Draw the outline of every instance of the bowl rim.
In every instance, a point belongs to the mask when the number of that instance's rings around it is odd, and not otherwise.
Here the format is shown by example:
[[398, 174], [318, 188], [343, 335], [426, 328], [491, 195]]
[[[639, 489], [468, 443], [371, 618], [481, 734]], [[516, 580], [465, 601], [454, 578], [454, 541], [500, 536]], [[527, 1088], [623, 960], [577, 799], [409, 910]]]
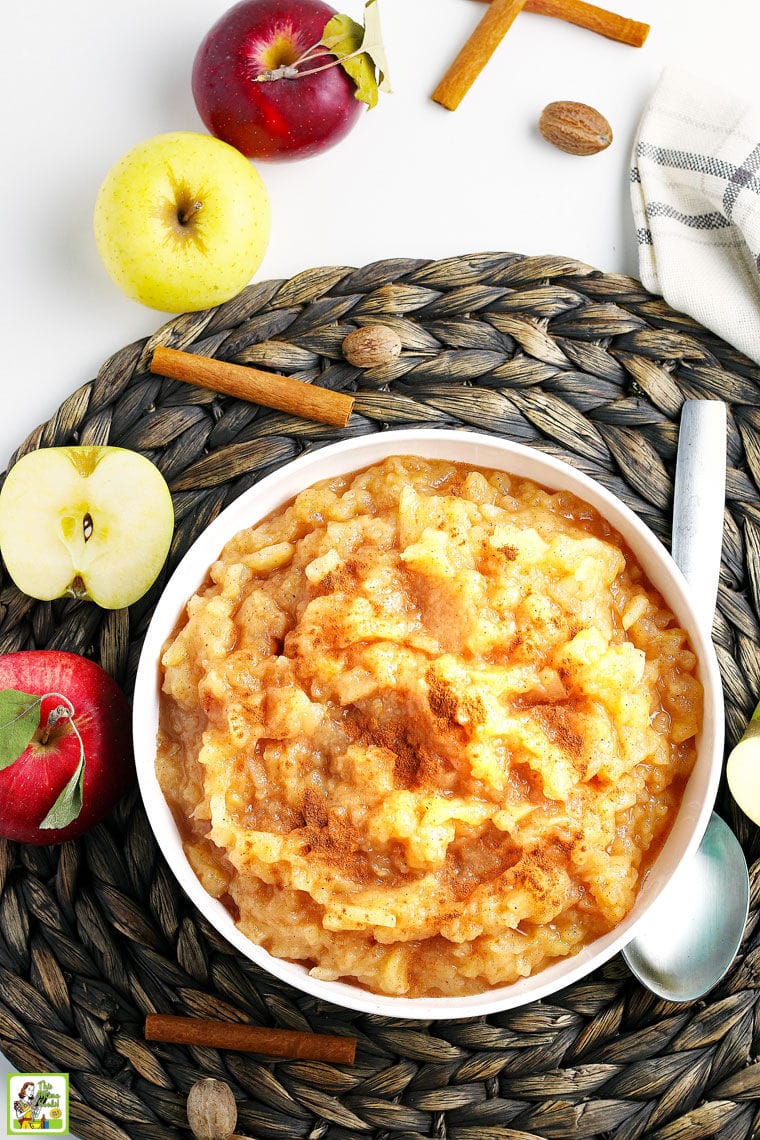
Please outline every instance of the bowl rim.
[[[405, 428], [360, 435], [315, 448], [287, 462], [250, 487], [221, 512], [193, 542], [169, 578], [156, 605], [140, 652], [133, 699], [133, 734], [138, 785], [148, 820], [160, 849], [178, 883], [205, 918], [239, 952], [274, 977], [315, 998], [361, 1012], [417, 1020], [460, 1019], [514, 1008], [563, 990], [609, 960], [634, 938], [650, 911], [685, 861], [694, 856], [707, 826], [717, 794], [722, 767], [724, 724], [722, 684], [715, 649], [689, 593], [689, 586], [667, 550], [643, 520], [603, 484], [553, 454], [497, 435], [467, 429]], [[361, 470], [390, 455], [438, 457], [478, 467], [504, 470], [533, 480], [551, 489], [569, 489], [592, 504], [622, 535], [651, 581], [687, 631], [698, 658], [698, 672], [705, 691], [704, 725], [698, 741], [697, 760], [672, 829], [642, 882], [632, 912], [606, 935], [524, 979], [470, 996], [412, 998], [374, 993], [348, 982], [314, 979], [301, 964], [274, 957], [240, 931], [223, 905], [205, 891], [184, 854], [178, 828], [155, 773], [160, 651], [164, 643], [227, 540], [244, 527], [254, 525], [297, 494], [322, 479]]]

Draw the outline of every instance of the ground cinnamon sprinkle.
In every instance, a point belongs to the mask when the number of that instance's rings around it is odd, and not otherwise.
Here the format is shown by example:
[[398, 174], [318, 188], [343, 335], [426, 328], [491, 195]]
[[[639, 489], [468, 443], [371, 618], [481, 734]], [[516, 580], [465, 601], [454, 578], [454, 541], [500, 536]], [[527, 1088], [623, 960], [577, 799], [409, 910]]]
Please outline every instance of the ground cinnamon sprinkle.
[[381, 720], [375, 715], [356, 706], [347, 715], [344, 723], [350, 738], [356, 741], [385, 749], [393, 756], [394, 780], [397, 787], [409, 790], [427, 786], [436, 786], [447, 763], [444, 757], [436, 750], [433, 742], [426, 738], [415, 722], [406, 723], [400, 718]]
[[467, 727], [472, 728], [487, 721], [487, 711], [482, 700], [478, 695], [461, 697], [452, 685], [435, 673], [437, 672], [431, 667], [424, 677], [428, 685], [428, 702], [431, 710], [435, 716], [446, 723], [448, 727]]
[[484, 703], [480, 697], [476, 696], [466, 696], [462, 702], [460, 702], [460, 707], [466, 718], [466, 722], [470, 727], [474, 727], [487, 721], [488, 717], [487, 711]]
[[[476, 870], [470, 854], [454, 845], [450, 848], [441, 877], [449, 893], [461, 903], [470, 897], [474, 888], [484, 883], [494, 883], [507, 871], [516, 871], [523, 857], [523, 850], [507, 835], [489, 827], [479, 839], [478, 852], [480, 862]], [[457, 911], [448, 916], [447, 921], [455, 920]]]
[[303, 831], [306, 842], [305, 850], [319, 856], [326, 864], [334, 867], [357, 883], [368, 883], [374, 878], [365, 855], [361, 851], [360, 834], [350, 821], [335, 812], [330, 813], [323, 797], [313, 789], [307, 789], [304, 795], [302, 806], [304, 821]]
[[551, 875], [558, 865], [566, 863], [572, 851], [573, 843], [565, 841], [555, 836], [542, 844], [536, 844], [532, 849], [523, 852], [521, 861], [514, 869], [515, 879], [523, 885], [529, 884], [543, 899], [546, 895], [546, 888], [542, 876]]
[[305, 826], [312, 829], [318, 829], [325, 828], [328, 824], [328, 816], [326, 802], [323, 796], [314, 789], [307, 789], [304, 795], [302, 803], [302, 812]]
[[531, 710], [532, 717], [539, 722], [549, 739], [571, 756], [575, 758], [579, 757], [583, 750], [584, 742], [583, 737], [573, 726], [573, 716], [578, 712], [578, 702], [572, 699], [564, 703], [534, 705]]
[[432, 667], [427, 673], [425, 678], [428, 685], [428, 702], [431, 710], [436, 716], [453, 724], [456, 720], [458, 709], [458, 699], [456, 693], [448, 683], [437, 675]]
[[315, 595], [322, 595], [334, 593], [344, 593], [355, 587], [360, 565], [356, 559], [348, 559], [339, 569], [328, 572], [318, 584], [315, 590]]

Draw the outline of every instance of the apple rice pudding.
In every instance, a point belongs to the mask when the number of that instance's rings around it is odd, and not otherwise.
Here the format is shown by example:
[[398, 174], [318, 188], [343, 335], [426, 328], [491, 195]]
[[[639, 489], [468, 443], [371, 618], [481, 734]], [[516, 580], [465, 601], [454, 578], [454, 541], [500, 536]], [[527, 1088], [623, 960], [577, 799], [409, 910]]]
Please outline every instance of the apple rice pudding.
[[164, 649], [157, 775], [183, 836], [186, 856], [205, 889], [228, 907], [242, 932], [274, 956], [302, 963], [317, 979], [350, 981], [380, 994], [415, 996], [469, 995], [528, 976], [608, 932], [629, 913], [646, 870], [672, 825], [695, 756], [704, 700], [689, 639], [619, 536], [594, 508], [568, 492], [551, 492], [530, 480], [444, 461], [398, 456], [356, 473], [320, 482], [227, 543]]

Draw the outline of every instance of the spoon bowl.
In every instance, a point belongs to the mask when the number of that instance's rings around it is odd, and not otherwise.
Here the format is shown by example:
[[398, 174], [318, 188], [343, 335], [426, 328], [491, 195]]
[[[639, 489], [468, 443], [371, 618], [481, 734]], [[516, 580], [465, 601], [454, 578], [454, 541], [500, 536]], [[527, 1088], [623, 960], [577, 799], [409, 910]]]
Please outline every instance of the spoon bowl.
[[716, 984], [729, 968], [740, 945], [749, 910], [749, 880], [744, 853], [733, 832], [717, 814], [713, 813], [701, 844], [695, 856], [682, 867], [649, 912], [636, 938], [624, 951], [625, 960], [635, 976], [657, 995], [670, 1001], [689, 1001], [701, 997]]

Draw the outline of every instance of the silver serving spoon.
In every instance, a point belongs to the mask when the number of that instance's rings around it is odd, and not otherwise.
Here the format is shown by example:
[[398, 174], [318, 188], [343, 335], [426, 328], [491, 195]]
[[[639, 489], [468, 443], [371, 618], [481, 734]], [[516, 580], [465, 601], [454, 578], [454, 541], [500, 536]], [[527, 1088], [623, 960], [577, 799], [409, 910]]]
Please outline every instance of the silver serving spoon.
[[[678, 873], [650, 911], [645, 926], [621, 953], [633, 974], [656, 995], [671, 1001], [691, 1001], [707, 993], [729, 969], [741, 942], [749, 908], [749, 876], [744, 852], [730, 828], [713, 812], [697, 854]], [[687, 580], [709, 634], [717, 595], [725, 494], [726, 440], [726, 406], [720, 401], [694, 400], [684, 403], [680, 425], [673, 508], [672, 556]]]

